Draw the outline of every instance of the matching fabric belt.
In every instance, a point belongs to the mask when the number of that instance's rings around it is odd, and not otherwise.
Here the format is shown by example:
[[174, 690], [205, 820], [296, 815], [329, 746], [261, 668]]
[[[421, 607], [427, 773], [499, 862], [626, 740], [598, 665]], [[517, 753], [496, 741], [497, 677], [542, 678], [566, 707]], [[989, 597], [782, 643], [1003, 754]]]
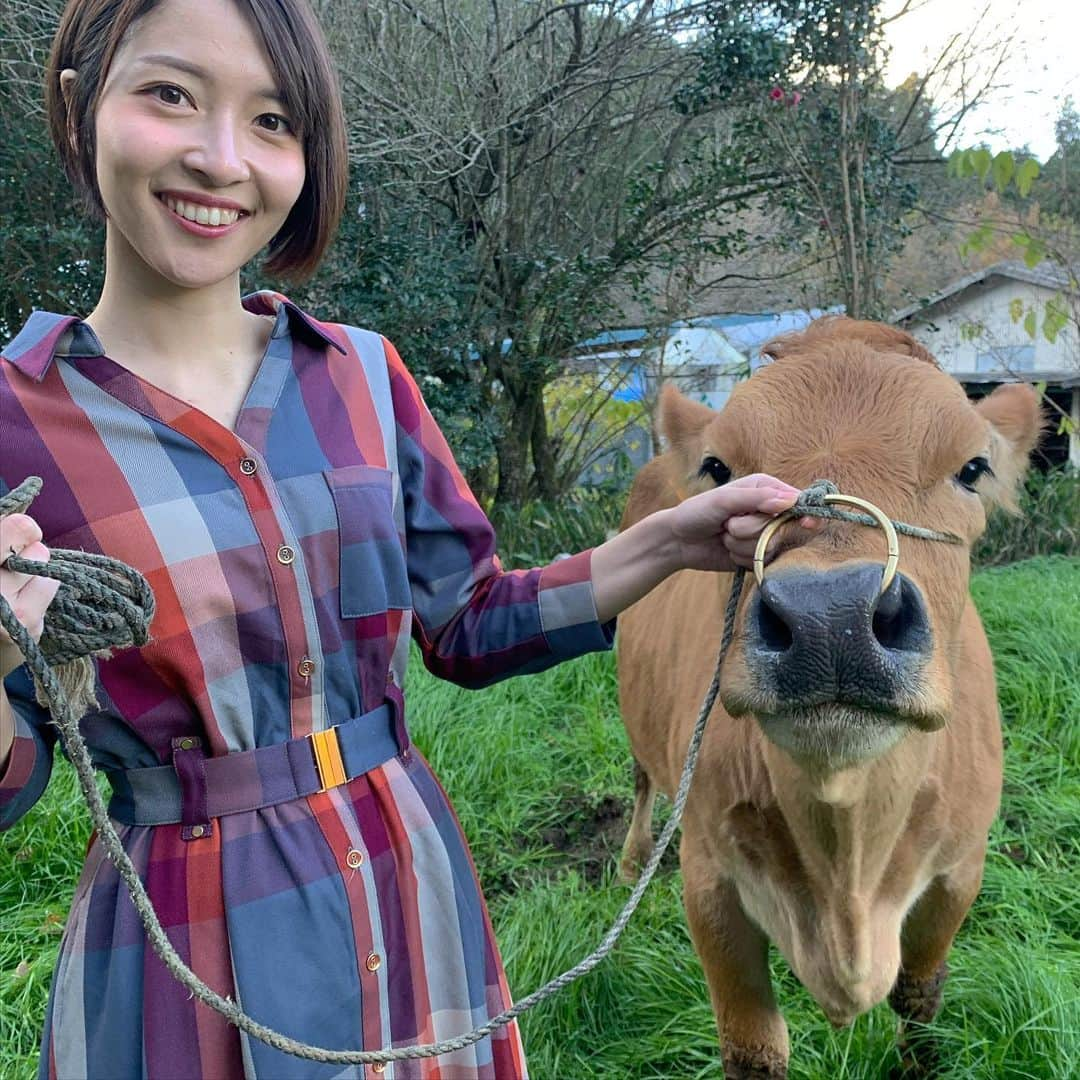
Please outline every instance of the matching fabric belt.
[[408, 742], [397, 701], [388, 701], [373, 711], [321, 732], [277, 744], [215, 757], [206, 756], [202, 739], [191, 735], [172, 739], [173, 765], [108, 772], [113, 791], [108, 813], [117, 821], [131, 825], [183, 824], [182, 837], [191, 841], [213, 835], [213, 819], [284, 803], [343, 784], [400, 754], [407, 758]]

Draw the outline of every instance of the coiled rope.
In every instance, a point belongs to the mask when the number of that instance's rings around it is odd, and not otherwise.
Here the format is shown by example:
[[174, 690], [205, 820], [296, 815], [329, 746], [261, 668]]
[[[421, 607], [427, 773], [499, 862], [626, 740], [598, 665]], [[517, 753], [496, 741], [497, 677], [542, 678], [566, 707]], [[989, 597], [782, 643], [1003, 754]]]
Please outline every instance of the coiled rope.
[[[14, 572], [57, 579], [62, 584], [46, 613], [45, 628], [38, 644], [33, 641], [4, 598], [0, 596], [0, 623], [18, 646], [35, 681], [39, 700], [50, 711], [65, 751], [74, 766], [100, 842], [127, 887], [151, 945], [170, 973], [199, 1000], [245, 1033], [288, 1055], [339, 1065], [365, 1065], [438, 1056], [463, 1049], [504, 1026], [592, 970], [611, 952], [649, 885], [682, 818], [707, 720], [717, 697], [722, 666], [734, 632], [735, 619], [746, 571], [739, 567], [734, 574], [715, 671], [695, 724], [670, 816], [625, 905], [597, 948], [583, 960], [471, 1032], [429, 1044], [373, 1051], [331, 1050], [294, 1040], [252, 1019], [233, 1001], [213, 991], [184, 963], [166, 936], [143, 885], [112, 824], [94, 779], [92, 763], [77, 724], [87, 708], [96, 706], [91, 657], [107, 657], [112, 650], [146, 644], [155, 604], [149, 585], [137, 571], [109, 557], [52, 548], [48, 564], [10, 554], [1, 564]], [[793, 515], [839, 519], [876, 527], [874, 518], [824, 505], [821, 498], [838, 490], [828, 481], [817, 481], [798, 496]], [[43, 484], [32, 476], [0, 499], [0, 517], [25, 512]], [[963, 543], [954, 535], [894, 522], [895, 529], [907, 535], [955, 544]]]

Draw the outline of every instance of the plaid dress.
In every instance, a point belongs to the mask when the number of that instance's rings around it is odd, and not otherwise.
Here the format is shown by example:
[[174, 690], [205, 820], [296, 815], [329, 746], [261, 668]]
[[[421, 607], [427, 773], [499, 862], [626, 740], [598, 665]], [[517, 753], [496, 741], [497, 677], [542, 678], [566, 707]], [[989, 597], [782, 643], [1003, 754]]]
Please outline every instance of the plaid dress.
[[[534, 571], [503, 572], [494, 554], [494, 537], [409, 373], [387, 341], [369, 332], [317, 322], [278, 295], [261, 292], [244, 300], [248, 310], [275, 317], [273, 333], [233, 431], [109, 360], [90, 328], [75, 317], [36, 312], [4, 351], [0, 369], [0, 493], [34, 473], [46, 482], [31, 510], [49, 545], [105, 553], [139, 568], [155, 590], [157, 605], [150, 643], [98, 663], [100, 708], [81, 725], [97, 767], [111, 771], [167, 765], [177, 737], [197, 736], [214, 757], [305, 736], [399, 699], [411, 635], [433, 673], [474, 688], [612, 644], [612, 626], [597, 624], [588, 552]], [[379, 766], [327, 791], [217, 819], [206, 837], [184, 840], [180, 824], [118, 827], [174, 947], [202, 979], [262, 1022], [300, 1040], [342, 1050], [408, 1046], [461, 1033], [507, 1007], [510, 996], [471, 857], [448, 799], [420, 753], [406, 749]], [[518, 1031], [513, 1025], [463, 1051], [428, 1061], [343, 1069], [292, 1058], [248, 1038], [189, 997], [150, 950], [121, 880], [93, 841], [70, 911], [48, 1003], [40, 1077], [164, 1078], [519, 1077], [526, 1072]], [[0, 783], [0, 827], [10, 826], [41, 796], [50, 775], [54, 739], [21, 668], [6, 683], [16, 716], [16, 738]]]

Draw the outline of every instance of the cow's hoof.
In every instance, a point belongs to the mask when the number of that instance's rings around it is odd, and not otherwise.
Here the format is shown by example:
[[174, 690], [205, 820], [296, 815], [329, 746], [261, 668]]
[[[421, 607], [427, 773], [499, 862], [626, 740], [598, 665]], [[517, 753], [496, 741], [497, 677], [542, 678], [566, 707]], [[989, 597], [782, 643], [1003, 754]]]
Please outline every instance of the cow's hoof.
[[902, 1040], [899, 1047], [900, 1059], [887, 1074], [888, 1080], [931, 1080], [942, 1073], [942, 1064], [936, 1046], [925, 1040], [916, 1046]]
[[780, 1053], [767, 1049], [757, 1049], [753, 1050], [728, 1046], [724, 1051], [724, 1072], [725, 1080], [786, 1080], [788, 1073], [786, 1060]]
[[889, 1004], [901, 1018], [919, 1023], [929, 1023], [939, 1011], [942, 1003], [944, 985], [949, 971], [947, 963], [943, 962], [936, 972], [928, 978], [914, 979], [901, 969], [894, 986], [889, 995]]
[[622, 850], [619, 865], [619, 874], [623, 883], [631, 885], [636, 884], [643, 868], [647, 863], [653, 851], [654, 843], [650, 836], [643, 841], [636, 841], [632, 835], [627, 837]]

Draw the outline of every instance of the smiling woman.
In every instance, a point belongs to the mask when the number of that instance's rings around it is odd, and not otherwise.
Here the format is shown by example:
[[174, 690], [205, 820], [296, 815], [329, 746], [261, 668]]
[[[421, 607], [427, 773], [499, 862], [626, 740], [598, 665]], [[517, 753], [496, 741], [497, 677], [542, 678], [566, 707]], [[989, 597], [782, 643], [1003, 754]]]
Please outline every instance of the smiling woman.
[[[105, 93], [142, 94], [153, 100], [140, 109], [140, 121], [154, 138], [163, 136], [171, 108], [207, 123], [216, 105], [218, 117], [235, 80], [247, 101], [238, 116], [223, 118], [235, 126], [261, 128], [264, 135], [280, 137], [265, 149], [302, 151], [301, 189], [270, 239], [267, 272], [301, 278], [313, 272], [337, 227], [344, 204], [347, 176], [344, 123], [332, 60], [318, 26], [306, 5], [277, 3], [273, 0], [244, 0], [240, 3], [208, 3], [203, 0], [177, 0], [163, 5], [140, 0], [100, 0], [96, 3], [69, 4], [54, 40], [46, 82], [46, 105], [53, 136], [67, 173], [95, 214], [107, 214], [100, 183], [97, 141], [116, 128], [100, 123]], [[227, 146], [224, 124], [218, 134], [217, 152], [236, 157], [241, 146]], [[190, 27], [214, 25], [213, 37], [191, 35]], [[254, 44], [254, 50], [239, 50], [248, 62], [237, 63], [237, 42]], [[133, 142], [139, 131], [121, 128]], [[222, 168], [210, 150], [210, 168]], [[129, 101], [129, 111], [115, 118], [123, 120], [136, 110]], [[244, 131], [234, 130], [230, 138], [243, 140]], [[165, 137], [177, 149], [178, 134]], [[186, 125], [190, 143], [193, 124]]]

